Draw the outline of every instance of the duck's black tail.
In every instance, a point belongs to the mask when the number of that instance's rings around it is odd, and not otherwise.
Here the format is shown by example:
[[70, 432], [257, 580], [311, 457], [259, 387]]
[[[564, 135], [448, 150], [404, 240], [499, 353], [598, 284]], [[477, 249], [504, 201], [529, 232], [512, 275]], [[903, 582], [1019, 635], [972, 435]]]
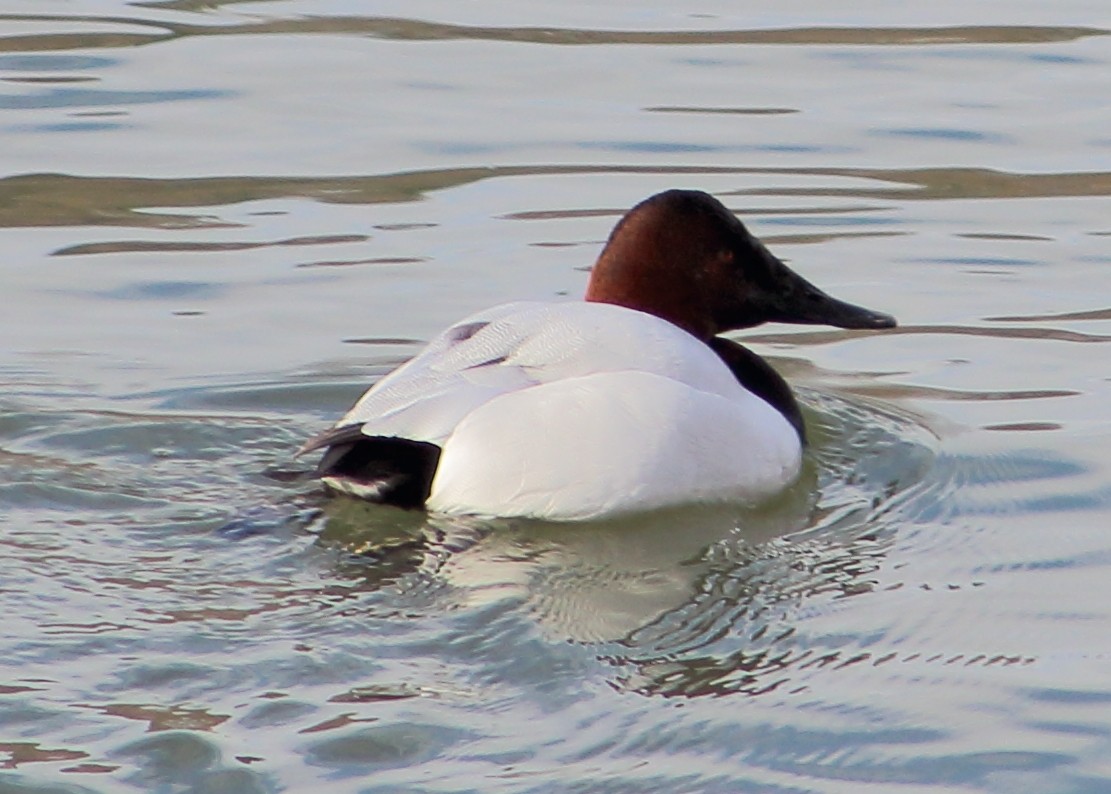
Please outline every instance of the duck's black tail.
[[326, 449], [313, 475], [325, 480], [330, 489], [372, 501], [410, 509], [422, 507], [429, 494], [442, 449], [431, 443], [402, 438], [363, 435], [361, 423], [329, 430], [306, 443], [298, 454], [321, 448]]

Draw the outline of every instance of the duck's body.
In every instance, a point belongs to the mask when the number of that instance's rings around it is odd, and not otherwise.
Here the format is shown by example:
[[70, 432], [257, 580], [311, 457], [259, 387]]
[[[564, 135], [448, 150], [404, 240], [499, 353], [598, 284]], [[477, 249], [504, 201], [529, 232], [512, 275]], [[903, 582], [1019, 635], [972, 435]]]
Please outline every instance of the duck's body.
[[[336, 427], [358, 426], [364, 447], [375, 444], [369, 438], [420, 441], [441, 449], [425, 503], [430, 510], [488, 515], [533, 515], [559, 520], [581, 519], [689, 501], [758, 498], [779, 489], [796, 476], [801, 456], [800, 436], [779, 410], [744, 388], [709, 346], [674, 325], [649, 314], [605, 303], [511, 303], [471, 316], [441, 334], [423, 352], [370, 389]], [[383, 478], [364, 479], [324, 475], [332, 489], [380, 499]]]
[[[758, 356], [714, 333], [779, 318], [782, 310], [763, 297], [768, 279], [780, 279], [803, 305], [802, 322], [827, 320], [858, 327], [885, 327], [891, 319], [829, 298], [778, 263], [718, 202], [702, 192], [670, 191], [640, 204], [619, 224], [595, 268], [585, 302], [507, 304], [473, 315], [441, 333], [423, 352], [372, 387], [332, 429], [309, 441], [301, 451], [328, 447], [317, 471], [329, 488], [365, 498], [448, 513], [582, 520], [689, 502], [760, 500], [793, 481], [799, 471], [804, 434], [798, 408], [785, 382]], [[728, 286], [739, 273], [743, 301]]]

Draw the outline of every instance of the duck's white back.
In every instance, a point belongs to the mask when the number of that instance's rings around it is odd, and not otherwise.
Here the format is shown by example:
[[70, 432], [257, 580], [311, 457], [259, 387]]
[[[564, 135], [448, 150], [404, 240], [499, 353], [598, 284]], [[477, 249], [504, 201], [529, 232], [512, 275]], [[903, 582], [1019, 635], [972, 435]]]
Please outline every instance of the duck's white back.
[[442, 444], [467, 414], [500, 394], [589, 374], [630, 370], [656, 373], [724, 395], [736, 387], [731, 375], [708, 346], [676, 326], [657, 317], [615, 305], [576, 301], [561, 303], [515, 303], [498, 306], [468, 317], [440, 334], [419, 355], [381, 380], [338, 422], [337, 426], [364, 423], [366, 435], [396, 436]]

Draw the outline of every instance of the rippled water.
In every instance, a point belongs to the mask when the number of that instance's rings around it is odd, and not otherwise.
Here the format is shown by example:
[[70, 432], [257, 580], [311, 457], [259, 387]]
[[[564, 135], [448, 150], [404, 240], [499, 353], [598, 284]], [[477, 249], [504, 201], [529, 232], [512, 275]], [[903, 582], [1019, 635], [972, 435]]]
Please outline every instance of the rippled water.
[[[1111, 789], [1111, 465], [1106, 342], [1111, 341], [1111, 111], [1106, 100], [1111, 9], [1100, 3], [780, 4], [422, 4], [327, 2], [7, 2], [0, 14], [0, 567], [0, 792], [343, 792], [1101, 792]], [[881, 334], [769, 325], [741, 336], [797, 385], [814, 442], [801, 483], [760, 508], [677, 511], [594, 525], [449, 520], [324, 498], [310, 485], [282, 478], [295, 448], [446, 323], [495, 302], [579, 295], [591, 261], [619, 213], [650, 193], [673, 185], [713, 191], [804, 275], [838, 296], [898, 315], [901, 328]]]

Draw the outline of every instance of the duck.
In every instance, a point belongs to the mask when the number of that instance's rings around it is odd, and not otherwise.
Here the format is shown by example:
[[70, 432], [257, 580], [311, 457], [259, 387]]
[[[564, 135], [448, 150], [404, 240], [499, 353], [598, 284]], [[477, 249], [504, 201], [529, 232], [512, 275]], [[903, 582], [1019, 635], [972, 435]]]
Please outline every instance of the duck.
[[306, 441], [297, 455], [324, 450], [314, 472], [327, 492], [446, 515], [573, 521], [603, 519], [688, 504], [759, 502], [788, 487], [798, 477], [807, 436], [801, 409], [787, 382], [761, 356], [722, 334], [772, 322], [828, 325], [848, 329], [894, 328], [894, 317], [834, 298], [804, 279], [768, 250], [717, 198], [699, 190], [671, 189], [642, 200], [618, 221], [592, 268], [583, 300], [507, 303], [466, 317], [436, 336], [421, 352], [371, 386], [332, 427]]

